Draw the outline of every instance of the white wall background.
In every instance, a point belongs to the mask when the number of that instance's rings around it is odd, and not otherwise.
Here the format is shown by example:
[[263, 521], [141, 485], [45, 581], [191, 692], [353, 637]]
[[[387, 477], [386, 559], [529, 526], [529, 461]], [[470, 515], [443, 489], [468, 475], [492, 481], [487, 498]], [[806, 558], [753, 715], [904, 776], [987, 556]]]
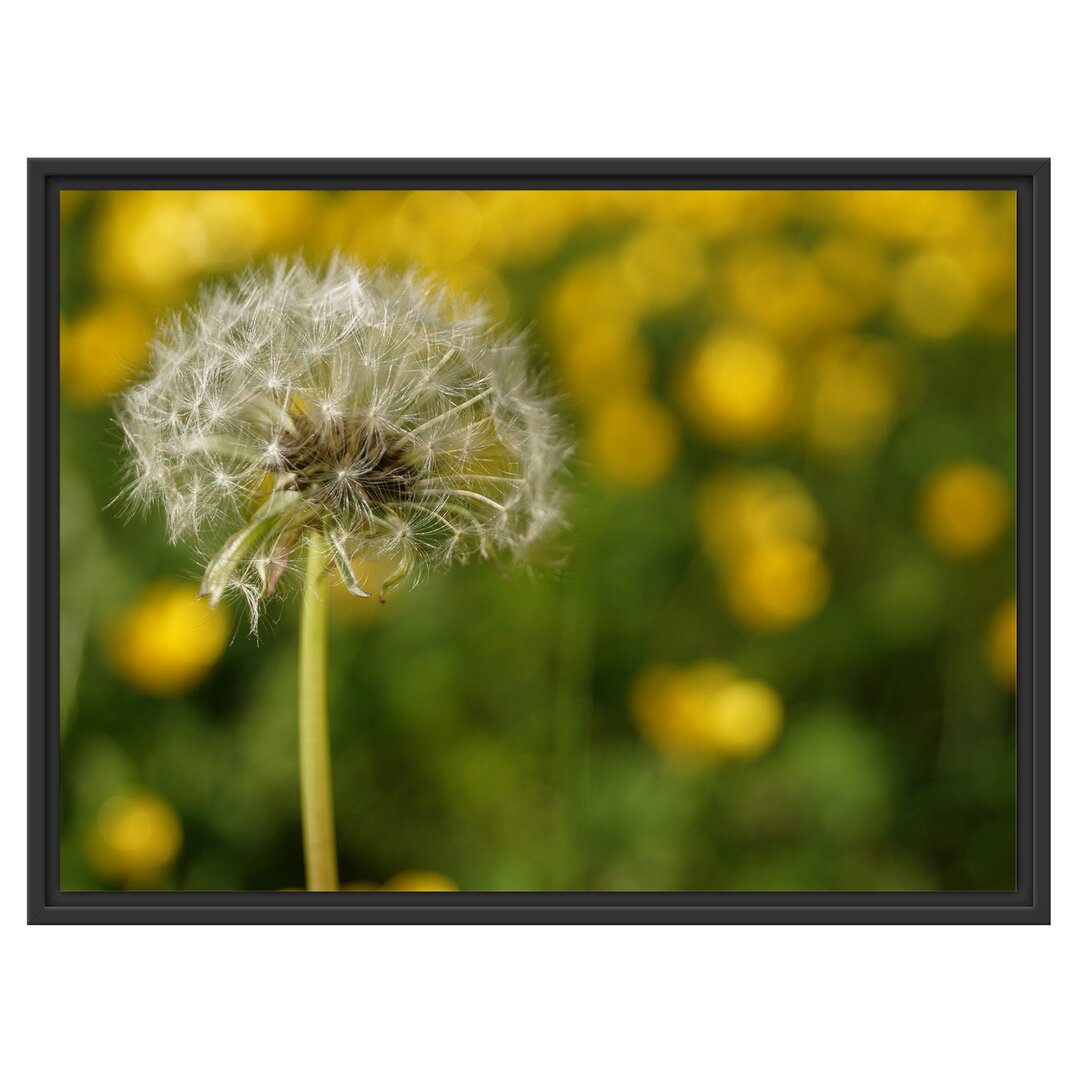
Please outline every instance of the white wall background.
[[[908, 0], [900, 6], [835, 1], [727, 6], [671, 0], [661, 5], [534, 3], [236, 5], [220, 0], [151, 6], [101, 1], [12, 6], [5, 17], [0, 225], [3, 279], [6, 472], [2, 565], [8, 566], [8, 617], [1, 621], [4, 700], [0, 773], [2, 964], [7, 991], [0, 1068], [17, 1077], [377, 1076], [382, 1077], [831, 1077], [1062, 1076], [1074, 1060], [1077, 889], [1077, 700], [1069, 672], [1078, 650], [1075, 481], [1077, 337], [1070, 298], [1076, 294], [1077, 172], [1074, 40], [1059, 4]], [[1054, 925], [1050, 928], [50, 928], [25, 928], [24, 498], [25, 162], [26, 156], [576, 156], [1053, 156], [1054, 175], [1056, 572], [1054, 610]]]

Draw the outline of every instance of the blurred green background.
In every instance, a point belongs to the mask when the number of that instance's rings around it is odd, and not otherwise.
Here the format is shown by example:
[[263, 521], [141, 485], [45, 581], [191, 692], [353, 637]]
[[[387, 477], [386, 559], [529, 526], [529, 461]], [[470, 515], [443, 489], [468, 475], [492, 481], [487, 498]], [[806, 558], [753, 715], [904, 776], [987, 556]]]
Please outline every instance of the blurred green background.
[[331, 615], [331, 715], [341, 879], [357, 890], [883, 890], [1012, 889], [1014, 882], [1014, 424], [1015, 204], [1012, 192], [859, 191], [67, 192], [61, 194], [61, 461], [62, 889], [274, 889], [302, 887], [295, 720], [297, 610], [278, 605], [254, 640], [240, 611], [212, 611], [194, 599], [201, 570], [188, 550], [167, 546], [162, 519], [127, 521], [115, 506], [122, 455], [110, 399], [138, 374], [157, 317], [194, 299], [197, 282], [281, 252], [319, 259], [337, 248], [368, 262], [422, 265], [532, 331], [540, 361], [553, 367], [576, 441], [567, 558], [562, 568], [504, 582], [485, 564], [452, 571], [380, 605], [334, 591]]

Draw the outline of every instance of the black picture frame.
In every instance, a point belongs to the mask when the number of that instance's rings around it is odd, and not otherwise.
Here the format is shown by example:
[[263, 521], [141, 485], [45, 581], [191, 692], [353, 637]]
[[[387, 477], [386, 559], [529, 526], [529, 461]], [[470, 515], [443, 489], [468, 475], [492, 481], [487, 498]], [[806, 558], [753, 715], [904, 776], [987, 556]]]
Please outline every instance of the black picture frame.
[[[29, 924], [209, 923], [1045, 923], [1050, 922], [1050, 577], [1050, 396], [1049, 381], [1050, 163], [1048, 159], [698, 159], [456, 160], [234, 159], [35, 159], [28, 161], [28, 918]], [[58, 474], [59, 198], [60, 189], [338, 188], [489, 187], [518, 188], [1003, 189], [1017, 192], [1017, 665], [1016, 888], [1012, 892], [852, 893], [260, 893], [61, 892], [59, 886], [59, 478]]]

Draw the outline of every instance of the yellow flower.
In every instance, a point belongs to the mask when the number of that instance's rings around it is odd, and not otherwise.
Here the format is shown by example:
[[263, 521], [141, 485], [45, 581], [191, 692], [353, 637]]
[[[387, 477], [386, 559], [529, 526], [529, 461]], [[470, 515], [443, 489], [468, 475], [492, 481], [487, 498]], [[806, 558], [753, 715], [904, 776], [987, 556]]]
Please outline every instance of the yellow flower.
[[570, 394], [580, 402], [595, 402], [619, 393], [644, 391], [649, 381], [653, 364], [648, 349], [633, 327], [622, 321], [598, 320], [589, 324], [553, 353], [553, 359], [560, 371], [562, 383]]
[[113, 668], [132, 685], [146, 693], [166, 696], [184, 693], [204, 681], [228, 642], [229, 620], [223, 608], [211, 608], [198, 600], [194, 586], [174, 581], [161, 581], [151, 586], [122, 615], [108, 636], [107, 651]]
[[896, 242], [921, 243], [939, 241], [960, 232], [980, 210], [975, 192], [943, 190], [851, 190], [827, 193], [831, 207], [836, 216], [872, 233]]
[[705, 261], [700, 242], [692, 235], [681, 230], [664, 227], [650, 227], [639, 231], [630, 238], [623, 247], [619, 263], [625, 283], [635, 294], [643, 307], [653, 310], [668, 310], [688, 300], [700, 289], [705, 276]]
[[133, 791], [114, 795], [103, 804], [86, 839], [85, 848], [88, 861], [96, 873], [106, 880], [127, 885], [148, 884], [159, 878], [170, 867], [180, 850], [182, 839], [182, 830], [179, 818], [171, 806], [158, 796], [148, 792]]
[[809, 256], [793, 248], [776, 244], [755, 244], [734, 252], [724, 271], [735, 312], [766, 332], [790, 343], [801, 342], [820, 330], [849, 322], [852, 318], [845, 313], [849, 303], [843, 290], [830, 291], [823, 281], [817, 265]]
[[266, 251], [289, 249], [306, 235], [315, 196], [306, 191], [217, 191], [128, 191], [111, 193], [96, 236], [94, 249], [97, 272], [103, 281], [156, 297], [166, 295], [204, 272], [229, 268]]
[[903, 265], [896, 277], [893, 300], [896, 313], [902, 325], [913, 334], [926, 339], [941, 340], [951, 338], [967, 327], [975, 313], [978, 301], [976, 286], [969, 271], [960, 260], [943, 250], [927, 249], [916, 254]]
[[720, 331], [707, 337], [683, 371], [678, 387], [681, 402], [687, 414], [706, 436], [720, 442], [757, 444], [770, 441], [786, 429], [793, 392], [793, 385], [786, 359], [769, 339], [752, 333]]
[[623, 281], [616, 261], [608, 256], [597, 256], [574, 264], [555, 282], [546, 301], [544, 319], [545, 328], [557, 343], [572, 341], [582, 330], [598, 320], [617, 322], [636, 327], [644, 310], [641, 300]]
[[1016, 599], [1014, 595], [998, 607], [993, 616], [987, 629], [984, 644], [986, 658], [995, 677], [1000, 684], [1007, 689], [1014, 689], [1016, 684], [1017, 654], [1016, 611]]
[[65, 399], [79, 407], [94, 407], [103, 404], [109, 396], [119, 390], [142, 366], [152, 325], [139, 308], [129, 300], [119, 298], [110, 300], [70, 321], [62, 321], [60, 339], [60, 384]]
[[472, 301], [482, 303], [493, 319], [500, 321], [510, 318], [512, 302], [505, 283], [500, 275], [488, 264], [475, 261], [457, 263], [443, 271], [442, 277], [457, 294], [467, 297]]
[[830, 234], [814, 249], [812, 257], [817, 272], [829, 293], [838, 321], [850, 325], [876, 314], [883, 306], [888, 297], [890, 284], [889, 268], [881, 247], [867, 236], [846, 232], [835, 232]]
[[400, 872], [389, 879], [382, 888], [383, 891], [417, 891], [432, 892], [445, 891], [449, 892], [459, 891], [458, 887], [451, 879], [437, 872], [412, 870]]
[[777, 741], [782, 725], [783, 705], [775, 691], [764, 682], [741, 678], [733, 667], [708, 659], [684, 669], [658, 665], [646, 668], [633, 683], [630, 693], [630, 709], [643, 734], [657, 749], [676, 760], [695, 761], [717, 761], [750, 759], [763, 753]]
[[363, 191], [348, 193], [330, 203], [318, 220], [317, 243], [317, 255], [324, 257], [339, 249], [370, 265], [402, 262], [397, 239], [397, 211], [402, 201], [402, 193], [387, 191]]
[[746, 625], [757, 630], [778, 630], [793, 626], [815, 615], [823, 606], [830, 590], [830, 574], [819, 550], [826, 532], [824, 515], [798, 479], [776, 468], [719, 472], [703, 484], [697, 498], [697, 518], [704, 548], [717, 563], [720, 587], [733, 614]]
[[807, 370], [809, 385], [806, 397], [806, 435], [810, 448], [824, 456], [844, 456], [874, 448], [884, 440], [893, 422], [899, 394], [899, 363], [895, 352], [888, 344], [851, 337], [832, 340], [813, 356]]
[[1016, 323], [1016, 199], [1015, 192], [1002, 192], [993, 214], [984, 221], [984, 229], [979, 237], [964, 254], [978, 283], [981, 302], [977, 325], [984, 332], [997, 337], [1008, 338], [1014, 336]]
[[794, 193], [772, 190], [731, 190], [727, 191], [659, 192], [658, 206], [662, 208], [674, 206], [685, 210], [688, 225], [712, 238], [726, 238], [737, 233], [756, 232], [774, 228], [792, 213]]
[[1010, 516], [1011, 504], [1009, 489], [1003, 477], [991, 468], [975, 462], [957, 462], [938, 468], [927, 477], [919, 492], [917, 512], [920, 527], [929, 540], [941, 553], [954, 558], [972, 557], [984, 551], [1002, 536]]
[[939, 245], [939, 250], [960, 266], [974, 293], [976, 310], [968, 322], [981, 332], [997, 337], [1011, 337], [1015, 331], [1016, 303], [1016, 247], [1015, 192], [999, 193], [1005, 197], [966, 223], [965, 227]]
[[782, 630], [801, 623], [815, 615], [824, 607], [830, 591], [830, 573], [818, 550], [809, 544], [793, 541], [780, 541], [756, 545], [732, 563], [725, 576], [727, 603], [733, 614], [748, 627], [763, 631]]
[[503, 190], [476, 194], [483, 222], [482, 247], [485, 254], [500, 264], [525, 265], [536, 263], [551, 255], [561, 244], [570, 226], [571, 210], [563, 192]]
[[774, 690], [763, 681], [738, 679], [709, 698], [706, 728], [717, 745], [722, 747], [726, 757], [740, 759], [756, 757], [771, 746], [779, 736], [783, 713], [782, 702]]
[[697, 498], [697, 520], [705, 549], [713, 557], [728, 562], [759, 546], [786, 541], [792, 541], [817, 547], [824, 541], [825, 522], [821, 511], [802, 484], [792, 475], [777, 468], [719, 472], [704, 482]]
[[459, 891], [458, 886], [449, 878], [437, 872], [412, 870], [401, 872], [393, 876], [383, 885], [368, 881], [358, 881], [341, 885], [342, 891], [434, 891]]
[[457, 191], [420, 190], [412, 192], [398, 208], [395, 221], [398, 246], [407, 259], [414, 260], [427, 270], [441, 268], [463, 260], [470, 256], [480, 239], [482, 224], [481, 216], [476, 204], [466, 192]]
[[630, 394], [612, 397], [599, 403], [589, 417], [585, 440], [587, 460], [601, 481], [616, 487], [635, 488], [651, 484], [669, 472], [677, 456], [679, 443], [678, 426], [669, 411], [658, 402], [647, 397]]

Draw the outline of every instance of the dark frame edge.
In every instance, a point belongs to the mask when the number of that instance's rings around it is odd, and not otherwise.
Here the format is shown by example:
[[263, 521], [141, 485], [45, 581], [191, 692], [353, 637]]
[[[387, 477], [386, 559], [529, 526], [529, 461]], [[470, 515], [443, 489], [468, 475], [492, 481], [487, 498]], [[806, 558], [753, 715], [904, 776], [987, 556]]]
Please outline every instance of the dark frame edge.
[[[675, 924], [1050, 924], [1050, 589], [1049, 484], [1050, 470], [1050, 159], [532, 159], [303, 159], [90, 159], [28, 158], [28, 505], [27, 661], [28, 681], [27, 892], [29, 925], [114, 924], [448, 923]], [[58, 299], [47, 274], [58, 252], [58, 208], [49, 201], [65, 181], [93, 188], [115, 176], [127, 188], [142, 178], [177, 178], [177, 187], [197, 187], [203, 181], [221, 177], [224, 188], [254, 177], [288, 180], [327, 178], [329, 187], [361, 175], [374, 180], [441, 177], [497, 180], [531, 176], [540, 182], [636, 176], [639, 180], [715, 179], [718, 173], [733, 181], [763, 178], [762, 188], [802, 176], [819, 185], [840, 178], [871, 181], [894, 177], [905, 187], [944, 176], [1018, 188], [1018, 273], [1025, 289], [1018, 289], [1018, 454], [1025, 463], [1018, 529], [1018, 587], [1027, 586], [1018, 614], [1021, 637], [1017, 699], [1018, 719], [1027, 718], [1027, 757], [1018, 725], [1017, 825], [1018, 889], [1012, 894], [970, 894], [972, 903], [950, 903], [908, 902], [828, 903], [836, 894], [788, 893], [784, 904], [670, 902], [605, 904], [603, 893], [584, 905], [540, 899], [534, 905], [505, 899], [502, 905], [446, 903], [405, 900], [392, 904], [279, 903], [258, 903], [259, 893], [243, 894], [244, 903], [200, 902], [188, 893], [183, 903], [142, 902], [130, 893], [120, 902], [79, 903], [60, 895], [52, 833], [57, 823], [58, 745], [43, 717], [51, 716], [49, 613], [52, 596], [47, 570], [56, 548], [49, 529], [55, 483], [48, 483], [48, 472], [56, 462], [55, 388], [42, 358], [53, 358], [58, 344]], [[1027, 233], [1019, 215], [1025, 194], [1031, 206]]]
[[1051, 442], [1050, 380], [1051, 376], [1050, 339], [1051, 311], [1050, 298], [1051, 262], [1050, 187], [1051, 160], [1046, 157], [1032, 173], [1032, 309], [1030, 325], [1031, 341], [1032, 408], [1031, 471], [1027, 481], [1032, 500], [1029, 519], [1033, 533], [1031, 555], [1033, 578], [1028, 584], [1032, 609], [1025, 664], [1029, 663], [1031, 724], [1033, 748], [1032, 837], [1032, 907], [1045, 925], [1051, 922], [1050, 892], [1051, 782], [1050, 751], [1050, 691], [1051, 561], [1050, 510]]
[[[39, 539], [45, 528], [43, 491], [31, 481], [27, 489], [27, 673], [28, 677], [27, 768], [27, 822], [28, 924], [49, 920], [50, 909], [46, 902], [47, 842], [42, 800], [46, 787], [43, 767], [46, 757], [43, 691], [34, 683], [44, 675], [36, 661], [47, 653], [44, 584], [46, 577], [45, 553]], [[28, 207], [27, 236], [28, 389], [27, 450], [29, 467], [32, 475], [35, 461], [41, 461], [45, 448], [38, 410], [46, 395], [46, 365], [39, 361], [46, 353], [45, 293], [47, 256], [43, 229], [46, 213], [46, 163], [32, 159], [27, 162]]]

